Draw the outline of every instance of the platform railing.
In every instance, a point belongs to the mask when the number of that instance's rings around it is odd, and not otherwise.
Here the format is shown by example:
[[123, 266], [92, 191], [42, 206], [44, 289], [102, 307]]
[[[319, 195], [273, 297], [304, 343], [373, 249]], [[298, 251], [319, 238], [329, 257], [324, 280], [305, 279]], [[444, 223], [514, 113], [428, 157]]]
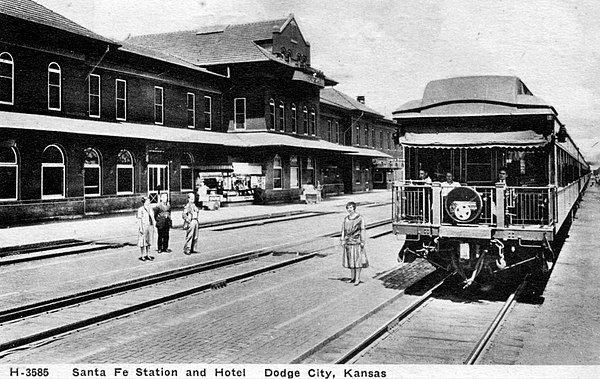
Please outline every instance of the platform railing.
[[394, 221], [401, 221], [420, 224], [430, 223], [432, 219], [432, 187], [428, 185], [404, 184], [398, 184], [393, 186], [393, 212], [392, 216]]
[[554, 216], [552, 210], [551, 203], [555, 196], [555, 187], [508, 187], [506, 192], [507, 206], [508, 224], [520, 226], [523, 225], [552, 225], [554, 221]]
[[[471, 186], [478, 192], [482, 199], [482, 208], [480, 216], [473, 224], [492, 226], [498, 225], [503, 227], [533, 225], [552, 225], [556, 219], [555, 211], [556, 188], [552, 186], [544, 187], [507, 187], [501, 184], [494, 186]], [[444, 198], [441, 183], [425, 184], [402, 183], [396, 182], [393, 187], [393, 208], [392, 217], [395, 222], [400, 223], [436, 225], [449, 224], [454, 223], [445, 213], [445, 196]], [[566, 196], [574, 196], [569, 192], [565, 192], [563, 201], [567, 201]]]

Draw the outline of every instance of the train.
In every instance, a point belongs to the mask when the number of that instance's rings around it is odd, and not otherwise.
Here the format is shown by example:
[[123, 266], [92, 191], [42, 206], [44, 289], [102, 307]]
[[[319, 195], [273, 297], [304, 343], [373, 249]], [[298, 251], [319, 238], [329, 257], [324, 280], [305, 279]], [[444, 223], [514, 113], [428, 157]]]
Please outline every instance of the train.
[[392, 113], [398, 128], [393, 138], [404, 147], [404, 180], [393, 182], [392, 225], [394, 234], [405, 237], [398, 259], [403, 261], [409, 254], [426, 259], [436, 267], [457, 274], [463, 288], [490, 283], [497, 279], [525, 275], [542, 279], [556, 262], [558, 237], [572, 218], [591, 176], [590, 167], [558, 116], [556, 109], [541, 98], [534, 95], [517, 76], [489, 76], [456, 77], [431, 81], [426, 86], [422, 98], [404, 104]]

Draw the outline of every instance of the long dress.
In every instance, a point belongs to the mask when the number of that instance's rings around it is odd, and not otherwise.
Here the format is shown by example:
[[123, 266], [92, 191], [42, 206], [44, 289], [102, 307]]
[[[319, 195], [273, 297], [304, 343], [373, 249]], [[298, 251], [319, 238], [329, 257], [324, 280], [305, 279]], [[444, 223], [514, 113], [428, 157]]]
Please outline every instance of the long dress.
[[345, 244], [344, 243], [343, 262], [342, 261], [343, 267], [355, 269], [358, 268], [367, 268], [369, 265], [365, 249], [360, 245], [365, 243], [362, 239], [362, 232], [365, 228], [365, 223], [363, 217], [359, 215], [353, 219], [351, 219], [347, 216], [344, 220], [342, 226]]
[[154, 227], [155, 223], [153, 213], [149, 209], [142, 205], [138, 210], [136, 218], [141, 220], [141, 229], [138, 239], [138, 247], [147, 247], [151, 246], [154, 236]]

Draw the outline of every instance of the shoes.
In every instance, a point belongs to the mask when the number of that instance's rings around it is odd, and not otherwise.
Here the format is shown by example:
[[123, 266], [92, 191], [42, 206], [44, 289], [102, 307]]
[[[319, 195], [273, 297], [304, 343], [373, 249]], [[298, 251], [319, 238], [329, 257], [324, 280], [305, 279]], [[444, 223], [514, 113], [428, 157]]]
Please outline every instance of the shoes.
[[361, 282], [359, 281], [357, 282], [356, 283], [355, 281], [354, 286], [358, 286]]
[[154, 257], [152, 256], [146, 256], [145, 259], [148, 260], [154, 260]]
[[139, 257], [140, 262], [141, 261], [145, 261], [146, 259], [143, 257]]
[[163, 253], [163, 251], [161, 250], [157, 250], [158, 255], [159, 254]]
[[193, 254], [192, 253], [188, 251], [184, 251], [184, 254], [189, 255]]
[[172, 251], [172, 250], [167, 248], [164, 252], [169, 253], [173, 252]]

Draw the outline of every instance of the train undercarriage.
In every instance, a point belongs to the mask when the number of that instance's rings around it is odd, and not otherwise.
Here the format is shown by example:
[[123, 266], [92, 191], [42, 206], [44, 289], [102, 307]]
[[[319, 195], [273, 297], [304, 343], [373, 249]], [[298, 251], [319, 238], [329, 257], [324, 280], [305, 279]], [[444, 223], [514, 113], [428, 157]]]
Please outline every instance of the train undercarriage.
[[398, 260], [403, 263], [411, 255], [427, 260], [436, 267], [457, 275], [464, 290], [474, 285], [481, 288], [488, 288], [491, 284], [510, 278], [528, 275], [539, 279], [545, 276], [551, 268], [555, 260], [554, 251], [550, 242], [546, 238], [542, 241], [533, 241], [526, 243], [522, 241], [502, 241], [498, 239], [476, 239], [423, 236], [416, 242], [416, 236], [407, 236], [406, 242], [399, 253]]

